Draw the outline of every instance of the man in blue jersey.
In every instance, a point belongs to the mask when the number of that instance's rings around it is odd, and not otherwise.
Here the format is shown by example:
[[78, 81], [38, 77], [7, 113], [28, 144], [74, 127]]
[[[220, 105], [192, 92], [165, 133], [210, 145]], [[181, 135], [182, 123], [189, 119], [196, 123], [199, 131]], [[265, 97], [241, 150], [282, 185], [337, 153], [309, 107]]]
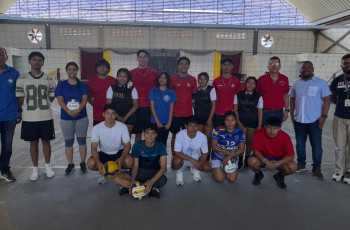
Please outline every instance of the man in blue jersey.
[[19, 72], [15, 69], [5, 64], [8, 59], [8, 55], [7, 52], [4, 48], [0, 47], [0, 101], [1, 99], [0, 108], [0, 126], [1, 144], [0, 167], [1, 171], [0, 178], [10, 182], [17, 180], [10, 170], [10, 160], [12, 153], [12, 144], [16, 123], [20, 122], [20, 112], [16, 98], [15, 94], [16, 86], [16, 82], [19, 76]]

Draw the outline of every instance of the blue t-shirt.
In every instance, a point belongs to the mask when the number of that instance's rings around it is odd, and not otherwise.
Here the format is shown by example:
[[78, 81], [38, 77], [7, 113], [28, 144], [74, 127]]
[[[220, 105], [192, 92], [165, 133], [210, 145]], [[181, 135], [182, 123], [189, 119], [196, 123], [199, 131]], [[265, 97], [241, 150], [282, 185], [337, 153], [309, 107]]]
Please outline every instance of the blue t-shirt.
[[[173, 90], [167, 88], [164, 92], [158, 88], [153, 88], [150, 92], [147, 100], [154, 101], [155, 110], [159, 120], [162, 124], [167, 124], [169, 119], [169, 112], [171, 103], [175, 103], [177, 100], [175, 93]], [[156, 122], [152, 113], [151, 118], [151, 123], [156, 123]]]
[[136, 142], [133, 146], [131, 155], [135, 158], [139, 158], [139, 168], [157, 170], [161, 169], [160, 168], [160, 164], [159, 160], [161, 156], [166, 156], [167, 154], [165, 145], [161, 142], [157, 141], [156, 140], [154, 146], [150, 148], [146, 147], [144, 139], [143, 141]]
[[2, 74], [0, 74], [0, 121], [8, 121], [13, 120], [19, 117], [18, 106], [18, 105], [15, 93], [16, 91], [16, 82], [20, 74], [17, 70], [9, 66], [6, 66], [6, 68]]
[[[82, 101], [83, 95], [88, 95], [88, 87], [86, 83], [80, 81], [80, 89], [78, 89], [77, 85], [72, 85], [67, 81], [69, 80], [64, 80], [66, 81], [59, 82], [56, 88], [55, 93], [55, 97], [60, 96], [64, 97], [64, 102], [65, 104], [70, 103], [74, 104], [75, 103], [79, 103]], [[61, 111], [61, 119], [64, 120], [77, 120], [83, 118], [87, 116], [86, 108], [84, 108], [77, 117], [72, 117], [66, 113], [62, 108]]]
[[[219, 126], [214, 130], [212, 134], [212, 138], [218, 141], [218, 146], [226, 150], [235, 151], [237, 150], [240, 143], [245, 143], [245, 137], [244, 132], [240, 129], [236, 128], [232, 133], [228, 132], [223, 126]], [[212, 154], [211, 152], [212, 159], [216, 159], [221, 160], [225, 158], [226, 156], [225, 154], [218, 152], [212, 149]], [[238, 158], [238, 155], [237, 157], [234, 158]]]

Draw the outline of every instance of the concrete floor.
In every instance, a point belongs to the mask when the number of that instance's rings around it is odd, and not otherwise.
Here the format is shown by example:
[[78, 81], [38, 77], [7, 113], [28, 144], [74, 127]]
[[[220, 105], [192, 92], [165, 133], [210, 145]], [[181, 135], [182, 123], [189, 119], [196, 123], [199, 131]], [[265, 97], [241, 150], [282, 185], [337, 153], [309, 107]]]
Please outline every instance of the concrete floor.
[[[170, 168], [166, 174], [168, 178], [168, 183], [161, 191], [162, 198], [158, 199], [154, 198], [137, 201], [128, 196], [121, 197], [117, 194], [118, 188], [111, 180], [103, 185], [97, 184], [97, 173], [89, 171], [87, 174], [81, 175], [78, 168], [70, 177], [65, 176], [64, 172], [67, 162], [64, 152], [64, 144], [62, 135], [59, 125], [59, 108], [56, 101], [53, 105], [56, 131], [56, 138], [52, 143], [52, 164], [56, 173], [55, 177], [51, 179], [46, 179], [41, 168], [39, 181], [30, 183], [29, 178], [32, 164], [29, 153], [29, 144], [19, 139], [20, 126], [17, 126], [13, 145], [12, 170], [18, 179], [15, 183], [0, 182], [0, 230], [15, 229], [23, 230], [30, 229], [124, 229], [221, 229], [348, 229], [350, 225], [349, 216], [350, 210], [349, 185], [330, 180], [334, 169], [334, 143], [332, 136], [331, 123], [335, 105], [331, 105], [330, 117], [326, 122], [323, 135], [323, 144], [324, 150], [322, 170], [326, 179], [317, 181], [311, 175], [311, 157], [309, 145], [307, 151], [308, 171], [293, 175], [286, 178], [287, 190], [282, 190], [277, 187], [272, 177], [275, 172], [264, 171], [265, 177], [260, 186], [253, 186], [251, 182], [253, 174], [250, 170], [244, 169], [239, 172], [239, 178], [235, 184], [223, 183], [218, 185], [212, 180], [211, 175], [202, 173], [202, 182], [193, 182], [190, 171], [185, 171], [185, 185], [179, 187], [175, 185], [175, 173]], [[282, 127], [290, 134], [295, 144], [294, 133], [290, 119]], [[79, 154], [75, 145], [75, 164], [79, 165]], [[41, 152], [40, 157], [40, 167], [44, 166], [43, 156]], [[88, 143], [90, 143], [91, 130], [89, 130]], [[91, 122], [91, 107], [89, 107], [89, 117]]]

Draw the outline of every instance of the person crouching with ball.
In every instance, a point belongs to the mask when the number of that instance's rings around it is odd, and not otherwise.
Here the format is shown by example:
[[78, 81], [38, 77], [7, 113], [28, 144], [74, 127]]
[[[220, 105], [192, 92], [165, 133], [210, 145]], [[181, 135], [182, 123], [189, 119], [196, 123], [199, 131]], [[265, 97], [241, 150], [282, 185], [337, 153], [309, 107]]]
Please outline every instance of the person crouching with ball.
[[157, 135], [156, 128], [153, 126], [149, 126], [144, 132], [144, 140], [136, 142], [133, 146], [131, 155], [132, 155], [134, 162], [131, 172], [125, 173], [120, 173], [114, 178], [114, 182], [122, 186], [119, 191], [119, 195], [123, 195], [131, 192], [132, 187], [136, 181], [140, 182], [145, 188], [145, 195], [160, 198], [160, 193], [159, 189], [167, 183], [167, 179], [165, 175], [164, 175], [167, 170], [167, 154], [165, 145], [161, 141], [156, 141]]

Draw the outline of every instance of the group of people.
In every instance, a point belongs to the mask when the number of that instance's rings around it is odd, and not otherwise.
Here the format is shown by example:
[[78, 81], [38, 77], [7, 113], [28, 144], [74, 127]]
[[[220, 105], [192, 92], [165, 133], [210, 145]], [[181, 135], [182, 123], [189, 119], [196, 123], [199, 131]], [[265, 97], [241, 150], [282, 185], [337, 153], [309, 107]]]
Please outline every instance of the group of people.
[[[216, 182], [222, 182], [225, 178], [232, 183], [237, 180], [238, 170], [229, 173], [223, 169], [223, 165], [233, 164], [235, 168], [249, 167], [255, 174], [252, 183], [258, 186], [264, 176], [260, 168], [266, 167], [270, 170], [278, 169], [274, 177], [279, 188], [286, 188], [283, 177], [306, 169], [306, 159], [305, 146], [308, 135], [311, 143], [313, 163], [312, 170], [314, 177], [322, 179], [321, 165], [322, 161], [322, 129], [328, 113], [332, 94], [336, 105], [333, 127], [334, 139], [336, 143], [336, 168], [332, 179], [350, 184], [350, 143], [349, 139], [350, 99], [350, 54], [342, 57], [341, 64], [344, 73], [333, 80], [330, 89], [325, 81], [315, 76], [313, 65], [310, 61], [303, 62], [300, 69], [300, 78], [294, 82], [290, 90], [288, 78], [280, 73], [281, 61], [276, 55], [268, 60], [268, 72], [259, 78], [248, 77], [242, 86], [239, 79], [232, 75], [233, 61], [229, 58], [223, 58], [221, 62], [222, 74], [209, 85], [209, 75], [205, 72], [199, 73], [196, 78], [188, 74], [191, 62], [188, 57], [181, 57], [177, 60], [178, 74], [170, 77], [167, 72], [159, 73], [148, 67], [149, 53], [145, 50], [138, 50], [137, 55], [138, 67], [130, 71], [120, 67], [115, 78], [108, 76], [110, 65], [106, 60], [102, 59], [95, 64], [96, 76], [86, 83], [77, 79], [78, 65], [73, 62], [66, 63], [67, 80], [59, 82], [41, 71], [45, 58], [41, 52], [32, 52], [27, 59], [32, 69], [27, 73], [19, 74], [17, 70], [7, 65], [8, 54], [4, 48], [0, 48], [0, 88], [1, 178], [11, 182], [16, 180], [10, 169], [10, 159], [12, 152], [12, 141], [16, 124], [22, 122], [21, 139], [30, 142], [30, 153], [34, 168], [29, 179], [34, 181], [39, 179], [38, 157], [39, 153], [39, 140], [41, 139], [45, 161], [45, 175], [52, 178], [55, 174], [50, 164], [51, 152], [50, 140], [56, 138], [51, 108], [51, 103], [56, 97], [61, 108], [60, 124], [65, 142], [65, 152], [68, 164], [64, 174], [69, 175], [76, 169], [73, 160], [73, 147], [76, 136], [79, 147], [81, 173], [86, 173], [88, 169], [100, 172], [98, 183], [104, 184], [106, 180], [102, 173], [103, 164], [108, 161], [116, 161], [121, 169], [113, 181], [121, 186], [119, 194], [127, 194], [135, 181], [143, 182], [149, 195], [159, 197], [159, 188], [166, 184], [167, 156], [166, 146], [169, 132], [171, 132], [172, 169], [176, 170], [176, 185], [184, 185], [183, 170], [186, 166], [191, 168], [193, 180], [201, 181], [200, 171], [211, 172]], [[87, 102], [93, 106], [93, 126], [91, 138], [91, 156], [86, 162], [87, 150], [86, 138], [89, 122], [86, 110]], [[290, 136], [281, 129], [282, 123], [287, 120], [289, 113], [293, 122], [296, 139], [297, 163], [294, 162], [294, 151]], [[130, 138], [135, 133], [135, 143], [131, 147]]]

